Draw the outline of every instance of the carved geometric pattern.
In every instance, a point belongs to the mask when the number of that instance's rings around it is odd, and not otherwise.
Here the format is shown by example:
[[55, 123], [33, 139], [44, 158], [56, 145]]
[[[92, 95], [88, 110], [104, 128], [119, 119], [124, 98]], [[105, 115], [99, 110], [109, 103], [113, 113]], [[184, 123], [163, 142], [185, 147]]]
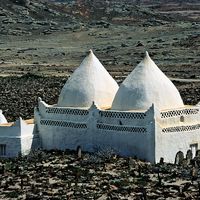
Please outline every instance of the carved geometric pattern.
[[78, 128], [85, 128], [83, 129], [87, 128], [87, 125], [82, 123], [78, 123], [70, 122], [63, 121], [49, 120], [41, 120], [40, 123], [41, 125], [50, 126], [59, 126], [63, 127]]
[[88, 115], [89, 113], [89, 111], [87, 110], [74, 109], [70, 109], [66, 108], [68, 109], [58, 108], [46, 108], [46, 113], [61, 114], [77, 115]]
[[181, 110], [175, 110], [171, 111], [161, 112], [161, 118], [168, 118], [176, 116], [185, 115], [187, 115], [198, 114], [199, 110], [200, 109], [185, 109]]
[[119, 112], [103, 111], [99, 111], [99, 113], [101, 117], [115, 118], [119, 118], [134, 119], [144, 119], [146, 117], [146, 113], [133, 113], [123, 112]]
[[142, 127], [133, 127], [119, 126], [115, 126], [104, 124], [97, 124], [97, 128], [100, 129], [115, 131], [131, 132], [144, 133], [146, 132], [146, 128]]
[[163, 133], [170, 132], [179, 132], [190, 131], [200, 129], [200, 124], [195, 124], [197, 125], [185, 126], [181, 126], [173, 127], [163, 128], [162, 131]]

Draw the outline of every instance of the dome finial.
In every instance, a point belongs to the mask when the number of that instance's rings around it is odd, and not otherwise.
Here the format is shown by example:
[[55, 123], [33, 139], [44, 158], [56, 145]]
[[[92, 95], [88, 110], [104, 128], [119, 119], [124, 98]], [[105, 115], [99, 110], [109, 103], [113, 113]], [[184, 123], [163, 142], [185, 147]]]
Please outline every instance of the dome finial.
[[184, 107], [184, 105], [180, 95], [178, 91], [172, 82], [168, 78], [157, 66], [149, 56], [147, 51], [144, 58], [121, 84], [119, 89], [116, 94], [112, 104], [112, 109], [115, 110], [127, 111], [130, 110], [147, 110], [154, 104], [158, 110], [172, 109], [182, 107]]
[[93, 54], [93, 52], [91, 48], [89, 51], [89, 54]]
[[144, 56], [143, 62], [148, 63], [152, 60], [151, 59], [149, 55], [148, 51], [145, 52], [145, 58]]

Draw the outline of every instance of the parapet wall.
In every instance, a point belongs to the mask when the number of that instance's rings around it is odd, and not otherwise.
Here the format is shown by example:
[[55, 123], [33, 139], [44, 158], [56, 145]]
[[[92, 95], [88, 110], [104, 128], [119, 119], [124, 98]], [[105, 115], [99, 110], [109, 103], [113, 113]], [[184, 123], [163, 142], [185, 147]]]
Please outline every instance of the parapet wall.
[[64, 120], [75, 121], [85, 122], [86, 121], [89, 114], [89, 111], [86, 109], [79, 109], [71, 108], [53, 107], [48, 105], [42, 101], [41, 101], [38, 108], [41, 116], [45, 118], [54, 119]]
[[[94, 147], [103, 147], [108, 146], [113, 148], [120, 154], [130, 156], [136, 155], [140, 158], [153, 162], [158, 162], [160, 157], [164, 157], [171, 163], [180, 147], [184, 152], [190, 148], [190, 144], [200, 142], [200, 138], [198, 133], [200, 128], [200, 109], [198, 106], [181, 108], [171, 110], [159, 111], [153, 104], [147, 111], [141, 112], [137, 111], [131, 112], [123, 112], [111, 110], [103, 110], [99, 109], [94, 105], [88, 109], [52, 107], [40, 101], [36, 115], [39, 132], [42, 139], [43, 148], [49, 149], [53, 148], [62, 149], [70, 148], [75, 149], [80, 145], [85, 151], [93, 151]], [[168, 154], [165, 149], [170, 149]], [[185, 137], [185, 141], [181, 140]]]
[[[177, 127], [194, 125], [198, 125], [198, 124], [200, 120], [200, 108], [197, 106], [193, 106], [195, 107], [186, 107], [181, 109], [177, 109], [164, 111], [158, 112], [158, 114], [156, 116], [156, 121], [163, 127], [173, 127], [173, 128]], [[171, 129], [167, 129], [165, 130], [169, 130]]]
[[35, 114], [36, 121], [42, 143], [43, 148], [48, 149], [61, 149], [63, 150], [67, 148], [71, 149], [75, 149], [80, 145], [84, 151], [92, 151], [99, 147], [104, 148], [105, 146], [113, 148], [119, 155], [131, 156], [135, 155], [143, 159], [154, 162], [153, 153], [149, 154], [151, 148], [154, 152], [154, 141], [151, 137], [154, 137], [153, 112], [152, 108], [145, 112], [120, 112], [109, 110], [101, 110], [94, 106], [86, 110], [82, 109], [78, 109], [54, 107], [50, 107], [41, 101], [40, 106], [36, 109]]
[[200, 127], [200, 110], [198, 106], [192, 107], [186, 107], [182, 109], [178, 109], [170, 110], [162, 112], [158, 112], [156, 116], [156, 126], [155, 130], [156, 130], [155, 136], [156, 152], [156, 162], [160, 162], [159, 161], [162, 156], [166, 162], [174, 162], [174, 159], [178, 151], [182, 151], [185, 155], [189, 149], [190, 151], [193, 146], [200, 148], [200, 133], [199, 135]]
[[[136, 132], [137, 130], [145, 132], [146, 131], [145, 126], [149, 123], [154, 119], [154, 112], [152, 108], [146, 111], [142, 112], [124, 112], [109, 110], [101, 110], [96, 107], [90, 108], [81, 109], [77, 108], [67, 108], [52, 106], [47, 105], [44, 101], [40, 101], [37, 111], [39, 113], [41, 120], [41, 125], [52, 126], [59, 126], [75, 128], [87, 128], [92, 125], [98, 128], [111, 130], [112, 129], [116, 131], [125, 131]], [[105, 124], [104, 126], [101, 124]], [[92, 117], [92, 122], [91, 120]]]
[[199, 114], [199, 108], [183, 108], [185, 109], [176, 110], [172, 110], [161, 112], [161, 118], [169, 118], [177, 116], [181, 116], [186, 115], [186, 116], [190, 115], [194, 115]]
[[126, 125], [137, 126], [141, 126], [145, 125], [145, 122], [148, 121], [148, 117], [149, 117], [147, 113], [145, 112], [123, 112], [115, 111], [109, 110], [111, 111], [105, 111], [101, 110], [100, 109], [99, 114], [97, 117], [98, 121], [102, 123], [108, 123], [116, 125]]

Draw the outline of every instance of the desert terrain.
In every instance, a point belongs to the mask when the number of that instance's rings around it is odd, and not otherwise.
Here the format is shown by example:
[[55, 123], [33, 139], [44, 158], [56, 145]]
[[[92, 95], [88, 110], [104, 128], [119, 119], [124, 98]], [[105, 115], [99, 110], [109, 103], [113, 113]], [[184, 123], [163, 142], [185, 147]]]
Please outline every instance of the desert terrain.
[[[0, 107], [8, 120], [13, 122], [20, 116], [24, 119], [33, 118], [33, 112], [39, 96], [51, 105], [56, 103], [60, 92], [67, 79], [80, 64], [91, 48], [104, 66], [120, 85], [124, 79], [142, 59], [146, 50], [158, 66], [174, 83], [178, 87], [185, 104], [196, 105], [200, 100], [200, 0], [121, 0], [102, 1], [98, 0], [56, 1], [37, 0], [0, 0]], [[106, 150], [90, 154], [84, 152], [81, 156], [74, 152], [69, 151], [63, 152], [57, 151], [45, 152], [41, 151], [33, 152], [30, 156], [13, 159], [0, 159], [0, 199], [96, 199], [100, 200], [109, 199], [161, 199], [199, 199], [200, 194], [199, 155], [194, 159], [187, 158], [178, 162], [174, 165], [162, 163], [155, 165], [135, 159], [116, 157], [114, 152]]]
[[63, 85], [75, 68], [79, 66], [89, 49], [93, 49], [94, 53], [100, 60], [105, 67], [118, 82], [120, 84], [123, 80], [143, 58], [145, 51], [148, 51], [150, 55], [163, 72], [175, 82], [186, 104], [197, 104], [200, 100], [200, 72], [199, 68], [200, 58], [200, 14], [200, 5], [199, 1], [149, 1], [109, 1], [105, 2], [97, 1], [42, 1], [10, 0], [6, 1], [0, 0], [0, 70], [1, 88], [0, 107], [4, 112], [5, 116], [11, 121], [21, 116], [26, 119], [33, 117], [33, 109], [36, 104], [37, 98], [39, 95], [48, 103], [52, 104], [57, 102], [58, 96]]

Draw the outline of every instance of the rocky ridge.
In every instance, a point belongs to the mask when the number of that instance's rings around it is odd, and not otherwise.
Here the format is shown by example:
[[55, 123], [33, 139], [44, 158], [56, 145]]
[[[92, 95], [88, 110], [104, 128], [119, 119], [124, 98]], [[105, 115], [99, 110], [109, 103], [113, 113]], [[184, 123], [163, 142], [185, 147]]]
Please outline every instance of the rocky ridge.
[[54, 6], [50, 6], [47, 2], [43, 1], [11, 0], [6, 1], [0, 0], [0, 34], [5, 35], [11, 35], [18, 36], [22, 35], [43, 34], [48, 34], [52, 33], [56, 31], [61, 31], [65, 30], [69, 28], [70, 30], [78, 24], [79, 24], [75, 17], [67, 15], [63, 10], [58, 7]]

